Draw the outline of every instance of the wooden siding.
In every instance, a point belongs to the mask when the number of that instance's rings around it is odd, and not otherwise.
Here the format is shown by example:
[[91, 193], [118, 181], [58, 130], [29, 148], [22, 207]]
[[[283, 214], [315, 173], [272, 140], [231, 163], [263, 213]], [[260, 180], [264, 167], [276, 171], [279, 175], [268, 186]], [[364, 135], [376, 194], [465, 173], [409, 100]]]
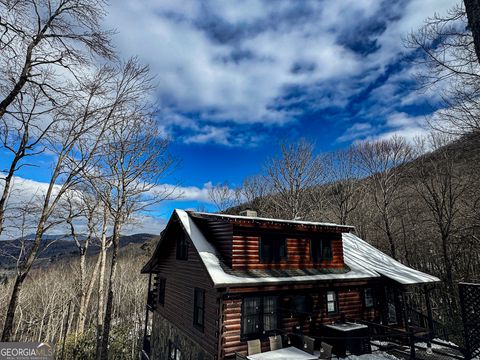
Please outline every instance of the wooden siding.
[[287, 233], [280, 233], [276, 236], [280, 238], [286, 238], [287, 254], [287, 258], [277, 263], [263, 263], [260, 258], [260, 243], [261, 235], [245, 235], [238, 233], [233, 235], [232, 254], [232, 269], [236, 270], [257, 269], [293, 269], [316, 268], [344, 268], [343, 249], [341, 234], [334, 233], [316, 234], [315, 240], [323, 238], [332, 240], [332, 260], [326, 260], [314, 263], [312, 260], [310, 249], [310, 239], [304, 235], [293, 236]]
[[[317, 290], [309, 292], [299, 292], [277, 293], [273, 292], [263, 293], [265, 295], [278, 294], [280, 311], [278, 327], [281, 331], [286, 334], [295, 332], [298, 325], [302, 328], [302, 333], [306, 335], [316, 335], [321, 334], [321, 325], [327, 323], [339, 320], [342, 313], [347, 318], [356, 319], [372, 320], [379, 315], [379, 310], [369, 309], [364, 309], [363, 302], [362, 288], [330, 288], [327, 290], [336, 290], [338, 293], [338, 314], [329, 316], [326, 311], [326, 302], [325, 298], [327, 289], [321, 291]], [[236, 351], [245, 355], [247, 351], [247, 342], [241, 340], [241, 327], [242, 297], [234, 296], [223, 300], [221, 347], [222, 347], [221, 358], [226, 358], [233, 357]], [[310, 296], [312, 301], [312, 310], [311, 315], [295, 315], [288, 310], [290, 297], [298, 294]], [[262, 337], [262, 351], [270, 351], [268, 337]], [[258, 294], [252, 294], [246, 296], [261, 296]]]
[[220, 255], [221, 259], [226, 266], [231, 266], [232, 248], [233, 225], [227, 222], [223, 222], [210, 219], [197, 218], [193, 217], [196, 224], [201, 230], [205, 237], [213, 244]]
[[[158, 304], [155, 310], [203, 348], [208, 353], [216, 355], [218, 350], [219, 308], [219, 297], [217, 290], [213, 288], [211, 281], [197, 252], [189, 238], [188, 260], [176, 260], [176, 240], [181, 230], [177, 222], [170, 230], [162, 247], [161, 258], [158, 265], [158, 276], [166, 278], [165, 295], [165, 302], [163, 306]], [[194, 287], [205, 289], [205, 309], [204, 328], [203, 332], [193, 326], [194, 298]]]

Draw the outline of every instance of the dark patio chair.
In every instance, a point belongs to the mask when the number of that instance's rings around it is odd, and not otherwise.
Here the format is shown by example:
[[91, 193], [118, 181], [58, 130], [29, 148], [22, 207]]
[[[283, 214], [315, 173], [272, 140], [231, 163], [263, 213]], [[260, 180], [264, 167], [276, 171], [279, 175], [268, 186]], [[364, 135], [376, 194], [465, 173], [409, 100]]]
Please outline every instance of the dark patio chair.
[[247, 356], [243, 355], [239, 353], [235, 353], [235, 360], [248, 360]]
[[333, 346], [328, 344], [329, 343], [321, 342], [321, 346], [320, 355], [319, 359], [331, 359], [332, 357], [332, 350]]
[[303, 336], [303, 351], [307, 352], [313, 355], [314, 353], [315, 339], [307, 336]]

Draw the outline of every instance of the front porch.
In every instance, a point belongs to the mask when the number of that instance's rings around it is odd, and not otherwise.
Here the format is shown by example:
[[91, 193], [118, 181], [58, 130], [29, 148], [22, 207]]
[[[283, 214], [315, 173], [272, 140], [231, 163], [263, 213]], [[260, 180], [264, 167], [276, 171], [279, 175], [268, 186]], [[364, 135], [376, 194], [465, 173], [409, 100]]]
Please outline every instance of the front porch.
[[[430, 289], [424, 286], [405, 286], [384, 278], [374, 282], [353, 285], [336, 283], [327, 287], [302, 289], [294, 288], [282, 291], [234, 295], [230, 294], [224, 302], [224, 313], [228, 324], [233, 324], [231, 333], [228, 325], [225, 328], [223, 347], [227, 349], [224, 358], [234, 358], [228, 351], [229, 347], [236, 348], [235, 352], [247, 355], [246, 346], [247, 341], [256, 339], [260, 340], [262, 352], [270, 351], [269, 336], [281, 336], [283, 348], [292, 346], [305, 351], [305, 338], [313, 344], [312, 349], [319, 353], [323, 344], [331, 346], [333, 355], [339, 357], [351, 355], [360, 355], [372, 352], [371, 341], [389, 342], [406, 347], [421, 341], [431, 346], [434, 323], [432, 318], [429, 293]], [[423, 303], [420, 309], [416, 309], [408, 300], [410, 293], [422, 294]], [[235, 337], [240, 330], [240, 338]], [[243, 345], [245, 350], [239, 351]]]

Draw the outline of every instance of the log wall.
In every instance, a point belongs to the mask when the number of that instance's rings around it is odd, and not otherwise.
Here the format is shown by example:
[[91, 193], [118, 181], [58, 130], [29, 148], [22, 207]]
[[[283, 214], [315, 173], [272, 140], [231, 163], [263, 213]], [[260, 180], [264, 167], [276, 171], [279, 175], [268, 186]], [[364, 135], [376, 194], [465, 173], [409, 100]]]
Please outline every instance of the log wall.
[[332, 260], [326, 260], [315, 263], [312, 260], [310, 250], [310, 239], [304, 236], [294, 237], [288, 234], [278, 234], [279, 238], [283, 237], [286, 238], [287, 254], [287, 258], [277, 263], [263, 263], [260, 258], [260, 246], [261, 236], [234, 234], [232, 248], [232, 269], [236, 270], [259, 269], [290, 269], [323, 268], [343, 268], [344, 266], [342, 239], [341, 234], [326, 234], [318, 236], [321, 238], [330, 239], [332, 243]]
[[[373, 320], [379, 316], [379, 310], [371, 309], [364, 309], [363, 302], [362, 288], [350, 288], [337, 288], [338, 298], [338, 313], [335, 315], [328, 315], [326, 311], [326, 293], [327, 289], [310, 293], [312, 301], [312, 310], [311, 315], [295, 315], [289, 309], [290, 296], [295, 295], [294, 291], [282, 294], [278, 294], [280, 311], [278, 325], [279, 329], [285, 334], [293, 333], [298, 331], [297, 326], [301, 326], [301, 332], [306, 335], [317, 335], [321, 334], [321, 325], [335, 321], [340, 320], [342, 313], [347, 318], [351, 319], [366, 320]], [[235, 296], [223, 300], [222, 326], [221, 343], [221, 358], [233, 358], [236, 352], [247, 355], [247, 342], [242, 340], [241, 335], [242, 296]], [[262, 351], [270, 351], [268, 336], [264, 336], [262, 339]], [[255, 294], [248, 294], [248, 296], [258, 296]], [[304, 291], [298, 294], [305, 295]], [[275, 294], [273, 291], [270, 295]]]

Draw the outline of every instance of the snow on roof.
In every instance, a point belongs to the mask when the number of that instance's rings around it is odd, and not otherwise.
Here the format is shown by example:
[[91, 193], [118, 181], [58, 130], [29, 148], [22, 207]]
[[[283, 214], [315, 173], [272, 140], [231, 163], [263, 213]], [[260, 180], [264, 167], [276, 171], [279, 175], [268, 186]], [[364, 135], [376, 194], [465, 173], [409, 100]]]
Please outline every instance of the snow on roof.
[[343, 240], [344, 260], [347, 265], [352, 267], [357, 266], [375, 272], [405, 285], [434, 282], [440, 282], [438, 278], [411, 268], [406, 266], [390, 257], [368, 243], [351, 233], [342, 233]]
[[335, 224], [336, 223], [319, 222], [292, 220], [278, 219], [272, 218], [256, 217], [236, 215], [221, 214], [215, 213], [195, 212], [195, 214], [210, 216], [221, 217], [233, 219], [239, 219], [255, 221], [286, 223], [301, 225], [321, 226], [336, 227], [349, 228], [354, 229], [354, 226]]
[[226, 273], [220, 264], [220, 260], [215, 249], [207, 240], [188, 214], [185, 210], [175, 209], [176, 212], [186, 231], [198, 252], [215, 286], [215, 287], [230, 286], [249, 284], [261, 284], [304, 281], [329, 280], [346, 279], [353, 279], [378, 277], [379, 275], [369, 271], [361, 271], [354, 269], [346, 273], [336, 274], [324, 274], [300, 276], [278, 277], [242, 277]]
[[[282, 277], [244, 277], [226, 273], [222, 266], [216, 250], [203, 234], [186, 211], [177, 209], [175, 211], [183, 226], [199, 254], [213, 282], [215, 287], [231, 286], [251, 284], [258, 285], [272, 283], [301, 282], [329, 280], [346, 280], [376, 278], [382, 275], [390, 278], [402, 284], [410, 284], [439, 281], [439, 279], [407, 267], [384, 254], [380, 251], [354, 235], [349, 233], [343, 234], [345, 264], [349, 267], [350, 271], [343, 273], [320, 274]], [[268, 221], [291, 222], [277, 219], [267, 219]], [[316, 225], [325, 223], [311, 223]], [[298, 222], [307, 224], [310, 222]], [[220, 215], [228, 217], [230, 215]]]

